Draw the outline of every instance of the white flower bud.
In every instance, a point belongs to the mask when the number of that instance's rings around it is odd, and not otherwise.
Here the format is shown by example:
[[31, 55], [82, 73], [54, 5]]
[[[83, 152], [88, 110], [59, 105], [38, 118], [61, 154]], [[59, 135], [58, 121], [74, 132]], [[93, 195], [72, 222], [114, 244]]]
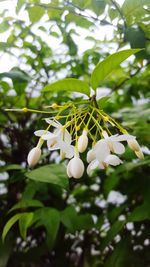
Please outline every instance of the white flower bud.
[[84, 172], [84, 165], [82, 161], [79, 157], [76, 156], [70, 160], [67, 167], [67, 174], [70, 179], [72, 177], [77, 179], [82, 177], [82, 176]]
[[87, 147], [88, 143], [87, 131], [83, 130], [83, 132], [81, 136], [79, 137], [78, 142], [78, 151], [81, 153], [85, 151]]
[[35, 148], [31, 149], [28, 155], [27, 160], [28, 164], [30, 167], [34, 167], [36, 165], [40, 158], [41, 154], [41, 149], [38, 147], [33, 147]]
[[130, 148], [134, 151], [139, 151], [140, 149], [140, 147], [138, 143], [135, 139], [132, 139], [127, 141]]
[[142, 151], [141, 152], [141, 148], [139, 151], [135, 151], [136, 156], [141, 160], [145, 159], [144, 158], [144, 155]]

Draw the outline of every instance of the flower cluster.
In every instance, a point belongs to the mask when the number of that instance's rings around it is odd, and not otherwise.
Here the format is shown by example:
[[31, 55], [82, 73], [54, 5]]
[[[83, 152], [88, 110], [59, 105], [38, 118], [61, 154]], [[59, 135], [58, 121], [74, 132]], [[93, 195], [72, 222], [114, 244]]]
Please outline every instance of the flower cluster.
[[[127, 142], [129, 147], [133, 150], [139, 159], [143, 159], [144, 157], [140, 147], [135, 136], [128, 134], [126, 130], [112, 118], [101, 110], [96, 107], [84, 108], [76, 108], [74, 105], [72, 106], [59, 107], [59, 111], [55, 116], [44, 119], [48, 124], [47, 130], [40, 130], [33, 132], [39, 139], [38, 145], [29, 152], [27, 160], [30, 167], [34, 167], [40, 159], [41, 153], [41, 147], [46, 140], [47, 144], [47, 147], [49, 151], [59, 150], [61, 159], [68, 159], [67, 172], [68, 177], [78, 178], [82, 177], [85, 169], [84, 164], [79, 155], [87, 150], [87, 160], [88, 164], [87, 171], [88, 175], [92, 174], [93, 170], [98, 169], [106, 169], [109, 165], [116, 166], [122, 163], [122, 160], [118, 157], [125, 152], [125, 146], [120, 142]], [[113, 134], [109, 131], [111, 127], [119, 132], [121, 134]], [[91, 149], [87, 148], [91, 142]], [[63, 125], [60, 121], [64, 121]]]

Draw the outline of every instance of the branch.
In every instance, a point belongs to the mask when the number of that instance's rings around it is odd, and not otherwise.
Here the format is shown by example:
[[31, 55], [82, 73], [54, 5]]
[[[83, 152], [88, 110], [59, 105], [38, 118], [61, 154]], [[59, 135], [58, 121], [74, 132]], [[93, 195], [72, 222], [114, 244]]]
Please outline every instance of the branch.
[[[75, 14], [75, 15], [83, 17], [87, 19], [91, 19], [100, 23], [103, 25], [109, 25], [116, 28], [117, 26], [104, 19], [101, 20], [97, 17], [92, 16], [88, 14], [88, 15], [80, 13], [74, 12], [76, 11], [69, 10], [68, 9], [69, 13]], [[62, 11], [62, 7], [57, 7], [52, 5], [40, 4], [35, 4], [35, 6], [37, 6], [45, 8], [45, 9], [50, 8], [56, 10]], [[71, 3], [67, 1], [66, 4], [78, 9], [79, 11], [84, 12], [86, 11], [80, 8], [81, 7], [76, 6]], [[29, 4], [26, 6], [30, 6]]]
[[124, 27], [126, 28], [127, 27], [126, 20], [123, 13], [122, 12], [122, 11], [119, 5], [118, 6], [118, 2], [117, 4], [115, 0], [111, 0], [112, 3], [120, 15], [120, 16], [122, 19], [124, 23]]

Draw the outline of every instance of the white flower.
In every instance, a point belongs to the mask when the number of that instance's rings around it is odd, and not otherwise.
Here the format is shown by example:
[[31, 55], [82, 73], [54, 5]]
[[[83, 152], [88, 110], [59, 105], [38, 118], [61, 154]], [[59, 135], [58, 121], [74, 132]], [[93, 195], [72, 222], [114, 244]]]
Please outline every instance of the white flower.
[[54, 132], [52, 132], [44, 130], [39, 130], [34, 132], [35, 135], [40, 137], [44, 140], [47, 140], [47, 145], [49, 150], [51, 151], [55, 150], [60, 149], [60, 154], [67, 158], [72, 158], [74, 154], [74, 150], [72, 145], [71, 144], [72, 141], [71, 136], [67, 129], [65, 129], [63, 125], [56, 121], [53, 121], [49, 119], [46, 119], [46, 121], [54, 127], [56, 127], [55, 128]]
[[67, 168], [67, 174], [70, 179], [72, 177], [77, 179], [82, 177], [82, 176], [84, 172], [84, 165], [81, 159], [76, 155], [69, 161]]
[[82, 153], [86, 150], [88, 143], [87, 131], [85, 130], [83, 130], [83, 132], [81, 136], [79, 137], [78, 142], [78, 150], [81, 154]]
[[90, 154], [88, 155], [87, 159], [90, 163], [87, 169], [87, 173], [90, 175], [93, 170], [98, 167], [101, 169], [104, 169], [109, 165], [115, 166], [121, 164], [122, 162], [119, 158], [119, 157], [115, 155], [111, 155], [110, 152], [110, 148], [106, 140], [104, 139], [100, 139], [95, 145], [92, 150], [89, 151]]
[[109, 137], [107, 133], [105, 131], [102, 133], [107, 144], [111, 152], [118, 154], [123, 154], [125, 152], [125, 148], [123, 144], [119, 142], [124, 141], [131, 142], [133, 141], [134, 143], [135, 137], [133, 136], [128, 134], [120, 135], [113, 135]]
[[33, 147], [35, 148], [31, 149], [27, 157], [27, 161], [29, 166], [32, 167], [34, 167], [38, 162], [40, 158], [41, 154], [41, 149], [38, 147]]

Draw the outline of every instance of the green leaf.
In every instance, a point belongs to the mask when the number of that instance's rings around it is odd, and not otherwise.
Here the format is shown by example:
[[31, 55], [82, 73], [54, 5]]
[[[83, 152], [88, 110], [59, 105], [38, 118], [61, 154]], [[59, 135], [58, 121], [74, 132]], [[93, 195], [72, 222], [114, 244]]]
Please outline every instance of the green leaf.
[[5, 93], [9, 91], [11, 87], [10, 86], [7, 82], [4, 81], [0, 81], [0, 86], [3, 90]]
[[8, 30], [9, 28], [10, 27], [8, 22], [7, 21], [3, 21], [0, 25], [0, 33], [2, 33]]
[[[146, 33], [139, 27], [127, 27], [125, 31], [125, 38], [130, 44], [131, 48], [145, 48], [146, 46]], [[149, 55], [146, 52], [146, 50], [143, 50], [139, 52], [136, 54], [137, 59], [138, 58], [142, 58], [140, 59], [146, 58], [148, 57], [149, 59]]]
[[122, 229], [126, 222], [125, 220], [123, 221], [117, 221], [112, 225], [110, 229], [107, 233], [106, 239], [105, 237], [101, 244], [101, 249], [104, 250], [105, 248], [115, 237]]
[[142, 49], [130, 49], [126, 50], [123, 50], [115, 53], [109, 56], [97, 65], [93, 71], [91, 77], [91, 84], [93, 89], [96, 90], [96, 89], [100, 84], [100, 82], [104, 81], [108, 76], [108, 75], [112, 73], [112, 71], [120, 65], [120, 63], [121, 63], [130, 56], [140, 51]]
[[13, 80], [13, 81], [20, 82], [29, 82], [31, 78], [30, 78], [28, 74], [25, 73], [25, 72], [18, 69], [13, 69], [9, 72], [6, 72], [0, 73], [0, 79], [3, 78], [7, 77]]
[[96, 0], [92, 0], [91, 3], [90, 7], [91, 7], [96, 14], [98, 16], [104, 12], [106, 4], [106, 1], [104, 0], [98, 0], [100, 1]]
[[54, 244], [58, 231], [60, 222], [60, 216], [59, 212], [55, 209], [46, 209], [45, 216], [43, 216], [44, 224], [46, 228], [47, 234], [47, 242], [49, 247], [52, 248]]
[[2, 172], [14, 170], [21, 170], [24, 168], [20, 165], [16, 164], [8, 164], [10, 165], [0, 166], [0, 172]]
[[24, 213], [19, 220], [19, 225], [20, 233], [21, 235], [24, 240], [26, 239], [27, 231], [28, 228], [31, 224], [33, 219], [34, 213], [30, 212], [31, 213]]
[[53, 8], [47, 8], [47, 13], [49, 17], [50, 20], [56, 20], [56, 21], [60, 19], [61, 16], [64, 11], [63, 7], [61, 10]]
[[69, 231], [73, 233], [78, 230], [86, 230], [91, 229], [92, 225], [93, 227], [93, 222], [92, 218], [90, 214], [86, 214], [82, 215], [78, 214], [74, 207], [73, 206], [69, 206], [63, 211], [62, 211], [61, 215], [61, 219], [62, 223], [66, 226]]
[[37, 226], [39, 226], [43, 225], [46, 229], [47, 234], [46, 239], [47, 239], [47, 243], [50, 249], [53, 248], [57, 235], [59, 229], [60, 221], [60, 214], [58, 210], [51, 208], [42, 208], [36, 212], [34, 217], [35, 221], [38, 221]]
[[12, 207], [9, 211], [10, 212], [11, 212], [17, 209], [22, 209], [30, 207], [43, 207], [43, 205], [41, 201], [33, 199], [22, 199], [21, 201]]
[[150, 1], [148, 0], [125, 0], [125, 1], [122, 7], [122, 11], [126, 19], [126, 23], [127, 21], [128, 25], [131, 25], [134, 21], [136, 18], [136, 21], [140, 21], [141, 23], [141, 16], [142, 16], [147, 13], [146, 12], [143, 7], [145, 6], [143, 5], [150, 7]]
[[2, 240], [4, 241], [7, 234], [11, 228], [24, 214], [25, 213], [19, 213], [21, 214], [17, 214], [10, 218], [6, 224], [5, 224], [2, 234]]
[[100, 109], [103, 109], [105, 107], [106, 103], [110, 98], [110, 96], [106, 96], [101, 98], [97, 101], [97, 102]]
[[9, 45], [11, 44], [9, 44], [5, 42], [0, 42], [0, 50], [4, 51], [11, 46]]
[[45, 13], [45, 9], [43, 7], [37, 6], [33, 6], [34, 7], [30, 7], [28, 10], [29, 18], [32, 23], [34, 23], [38, 22]]
[[33, 180], [40, 182], [45, 182], [57, 185], [63, 188], [67, 189], [69, 184], [68, 179], [66, 174], [66, 170], [64, 166], [65, 165], [59, 164], [50, 164], [36, 169], [32, 171], [25, 173], [26, 177], [27, 177]]
[[10, 253], [11, 255], [13, 245], [11, 241], [10, 240], [6, 240], [8, 241], [4, 243], [0, 240], [0, 267], [6, 267], [7, 265], [8, 259], [9, 261]]
[[63, 91], [74, 92], [79, 92], [85, 94], [89, 96], [90, 94], [90, 88], [88, 84], [86, 82], [72, 78], [65, 78], [67, 79], [60, 80], [46, 86], [42, 91], [45, 92], [50, 92], [50, 91], [54, 92]]
[[136, 222], [145, 220], [150, 219], [150, 210], [149, 203], [145, 203], [141, 205], [140, 206], [135, 208], [128, 218], [128, 220], [129, 222], [134, 221]]
[[16, 10], [16, 12], [17, 14], [25, 3], [25, 1], [23, 0], [18, 0], [17, 3]]
[[130, 264], [129, 241], [125, 239], [124, 239], [120, 241], [115, 248], [115, 249], [112, 253], [108, 258], [105, 263], [104, 267], [125, 267], [130, 265]]
[[70, 13], [66, 15], [65, 18], [66, 22], [70, 23], [71, 22], [75, 22], [77, 26], [83, 27], [84, 28], [88, 28], [94, 24], [85, 18], [81, 16], [74, 14]]

